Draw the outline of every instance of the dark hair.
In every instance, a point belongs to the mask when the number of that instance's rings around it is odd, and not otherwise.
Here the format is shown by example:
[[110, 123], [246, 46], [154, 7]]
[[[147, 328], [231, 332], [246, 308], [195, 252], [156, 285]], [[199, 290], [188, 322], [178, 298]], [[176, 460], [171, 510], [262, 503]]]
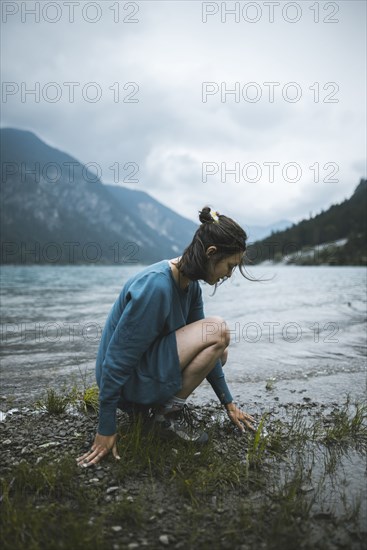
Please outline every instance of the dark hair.
[[[207, 205], [199, 213], [199, 219], [201, 224], [194, 235], [193, 240], [185, 250], [176, 265], [180, 273], [192, 280], [205, 280], [211, 266], [216, 264], [226, 257], [234, 254], [246, 252], [246, 248], [247, 234], [235, 221], [228, 217], [212, 211]], [[244, 259], [239, 267], [241, 273], [246, 279], [254, 280], [246, 275], [244, 268]], [[209, 257], [206, 252], [210, 246], [215, 246], [217, 251]]]

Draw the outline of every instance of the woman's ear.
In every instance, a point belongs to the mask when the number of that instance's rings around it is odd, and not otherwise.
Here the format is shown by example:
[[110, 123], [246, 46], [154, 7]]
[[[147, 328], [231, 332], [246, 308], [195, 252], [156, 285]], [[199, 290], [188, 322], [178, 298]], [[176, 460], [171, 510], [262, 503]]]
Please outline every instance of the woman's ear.
[[217, 252], [217, 247], [215, 246], [211, 246], [206, 250], [206, 254], [208, 258]]

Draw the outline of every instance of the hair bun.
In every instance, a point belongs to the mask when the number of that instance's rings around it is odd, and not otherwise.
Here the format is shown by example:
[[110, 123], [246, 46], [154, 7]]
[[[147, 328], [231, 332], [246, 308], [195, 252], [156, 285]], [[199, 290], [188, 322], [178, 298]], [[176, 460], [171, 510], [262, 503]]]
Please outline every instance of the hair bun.
[[201, 223], [212, 223], [215, 221], [212, 216], [210, 207], [206, 206], [199, 212], [199, 219]]

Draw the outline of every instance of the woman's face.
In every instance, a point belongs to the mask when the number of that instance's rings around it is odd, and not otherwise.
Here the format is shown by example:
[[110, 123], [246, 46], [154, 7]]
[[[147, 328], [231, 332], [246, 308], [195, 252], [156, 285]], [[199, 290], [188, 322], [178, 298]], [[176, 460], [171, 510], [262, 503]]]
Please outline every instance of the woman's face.
[[214, 265], [209, 271], [206, 281], [208, 284], [213, 285], [220, 282], [220, 280], [226, 277], [230, 277], [235, 269], [242, 261], [243, 254], [242, 252], [227, 256]]

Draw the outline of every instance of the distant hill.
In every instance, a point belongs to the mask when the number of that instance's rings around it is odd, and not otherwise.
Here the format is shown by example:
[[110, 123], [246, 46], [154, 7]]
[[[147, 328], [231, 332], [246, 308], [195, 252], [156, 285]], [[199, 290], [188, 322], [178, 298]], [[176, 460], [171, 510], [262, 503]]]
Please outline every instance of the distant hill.
[[105, 185], [92, 172], [70, 155], [47, 145], [31, 132], [8, 128], [0, 129], [2, 174], [1, 183], [1, 263], [147, 263], [174, 256], [181, 252], [189, 243], [197, 227], [194, 223], [165, 207], [146, 193], [117, 186]]
[[307, 220], [302, 221], [283, 231], [275, 232], [265, 239], [256, 242], [249, 246], [248, 255], [254, 264], [266, 261], [282, 262], [287, 264], [310, 265], [326, 264], [333, 265], [367, 265], [367, 252], [366, 248], [367, 236], [366, 222], [367, 216], [367, 180], [361, 179], [353, 194], [350, 198]]

